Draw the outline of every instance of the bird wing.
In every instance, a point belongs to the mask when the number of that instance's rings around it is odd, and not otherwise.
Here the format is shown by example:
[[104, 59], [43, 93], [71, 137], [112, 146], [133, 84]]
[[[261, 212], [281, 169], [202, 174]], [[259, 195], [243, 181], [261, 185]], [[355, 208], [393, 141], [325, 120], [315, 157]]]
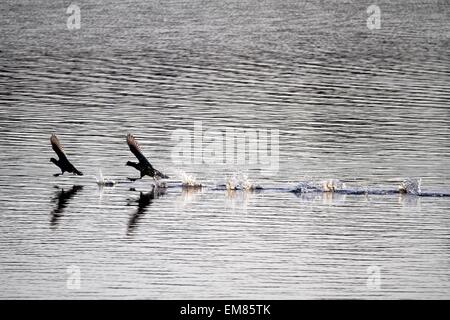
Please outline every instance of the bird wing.
[[133, 135], [129, 134], [127, 136], [127, 143], [131, 151], [141, 163], [145, 164], [151, 167], [151, 164], [143, 154], [140, 147], [137, 142]]
[[50, 140], [53, 149], [57, 155], [58, 155], [59, 159], [63, 159], [67, 160], [67, 157], [60, 142], [58, 138], [55, 134], [52, 134]]

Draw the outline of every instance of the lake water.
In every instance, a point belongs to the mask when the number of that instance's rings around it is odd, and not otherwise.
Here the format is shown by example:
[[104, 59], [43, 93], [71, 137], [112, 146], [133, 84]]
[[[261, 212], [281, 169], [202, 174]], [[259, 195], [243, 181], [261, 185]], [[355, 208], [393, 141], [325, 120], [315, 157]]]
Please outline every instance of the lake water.
[[[298, 195], [285, 191], [301, 182], [340, 179], [347, 187], [395, 189], [404, 178], [422, 178], [423, 191], [450, 192], [450, 42], [449, 5], [447, 1], [377, 1], [381, 14], [381, 29], [367, 28], [369, 0], [340, 3], [325, 0], [143, 1], [79, 1], [81, 29], [67, 29], [67, 2], [7, 0], [0, 3], [0, 298], [109, 298], [188, 299], [421, 298], [450, 298], [450, 198], [392, 194], [380, 195], [351, 195], [316, 192]], [[174, 132], [192, 133], [200, 123], [203, 132], [235, 130], [238, 137], [245, 130], [279, 130], [277, 170], [264, 174], [262, 164], [174, 161]], [[124, 140], [128, 132], [133, 133], [154, 166], [170, 176], [168, 188], [154, 191], [149, 177], [133, 183], [125, 179], [138, 173], [124, 164], [133, 158]], [[57, 133], [70, 159], [86, 175], [54, 177], [58, 170], [48, 159], [54, 156], [48, 137]], [[267, 190], [255, 191], [228, 191], [216, 187], [238, 172]], [[180, 171], [193, 176], [206, 187], [200, 190], [182, 190]], [[119, 182], [114, 188], [99, 188], [94, 181], [98, 171]]]

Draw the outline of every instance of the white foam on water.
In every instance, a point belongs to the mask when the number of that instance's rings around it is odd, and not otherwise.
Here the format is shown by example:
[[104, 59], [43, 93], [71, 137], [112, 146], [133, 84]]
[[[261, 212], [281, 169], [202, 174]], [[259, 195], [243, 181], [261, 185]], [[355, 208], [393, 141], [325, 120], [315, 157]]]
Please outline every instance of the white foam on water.
[[195, 188], [203, 186], [202, 185], [202, 184], [198, 182], [195, 176], [190, 174], [188, 174], [184, 171], [182, 170], [178, 170], [178, 172], [177, 172], [182, 182], [182, 186], [185, 187]]
[[235, 173], [231, 176], [226, 178], [226, 183], [225, 183], [227, 191], [228, 190], [244, 190], [248, 191], [251, 190], [260, 189], [261, 187], [260, 186], [255, 184], [249, 179], [247, 175], [240, 172], [236, 172], [238, 173]]

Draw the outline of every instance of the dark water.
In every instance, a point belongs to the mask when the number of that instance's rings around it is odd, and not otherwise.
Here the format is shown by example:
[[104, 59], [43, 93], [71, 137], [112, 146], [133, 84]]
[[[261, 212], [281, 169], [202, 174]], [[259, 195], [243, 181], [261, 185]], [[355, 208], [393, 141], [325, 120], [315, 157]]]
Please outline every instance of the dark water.
[[[408, 195], [348, 195], [321, 193], [298, 195], [273, 189], [262, 192], [211, 190], [234, 173], [243, 172], [255, 185], [291, 187], [300, 182], [336, 178], [353, 187], [395, 188], [405, 177], [422, 178], [424, 190], [450, 191], [450, 110], [449, 6], [446, 1], [377, 1], [382, 11], [381, 30], [369, 30], [366, 25], [368, 1], [349, 1], [339, 4], [329, 1], [106, 1], [102, 6], [93, 1], [80, 1], [81, 29], [69, 31], [66, 24], [68, 1], [3, 1], [0, 5], [0, 165], [0, 298], [265, 298], [269, 299], [332, 298], [450, 298], [449, 276], [450, 198], [427, 198]], [[261, 174], [259, 166], [215, 163], [175, 163], [171, 155], [174, 147], [173, 132], [182, 129], [193, 131], [195, 122], [202, 124], [203, 130], [279, 130], [279, 169], [271, 175]], [[128, 132], [134, 133], [155, 167], [171, 176], [168, 190], [151, 193], [151, 179], [99, 189], [94, 178], [100, 168], [103, 174], [121, 182], [137, 173], [123, 164], [132, 158], [124, 140]], [[58, 171], [48, 160], [54, 155], [48, 140], [52, 131], [57, 133], [72, 161], [86, 176], [52, 177]], [[180, 189], [180, 169], [194, 176], [208, 188], [188, 191]], [[74, 289], [67, 285], [70, 265], [80, 270], [80, 289]]]

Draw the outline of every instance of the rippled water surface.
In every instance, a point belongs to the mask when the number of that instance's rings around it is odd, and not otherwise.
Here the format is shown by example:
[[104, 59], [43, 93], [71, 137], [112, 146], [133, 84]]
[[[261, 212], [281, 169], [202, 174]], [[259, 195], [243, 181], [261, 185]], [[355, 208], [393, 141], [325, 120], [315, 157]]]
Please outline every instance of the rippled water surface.
[[[67, 2], [7, 0], [0, 3], [0, 298], [149, 298], [153, 299], [214, 298], [298, 299], [309, 298], [450, 298], [450, 197], [419, 197], [411, 195], [352, 195], [325, 193], [296, 194], [285, 191], [300, 182], [339, 179], [349, 187], [394, 189], [405, 177], [422, 178], [423, 191], [450, 192], [450, 79], [449, 6], [447, 1], [376, 1], [382, 11], [381, 30], [368, 30], [366, 9], [372, 1], [347, 1], [341, 4], [329, 0], [121, 1], [81, 1], [81, 30], [67, 30]], [[264, 175], [257, 164], [174, 162], [174, 132], [193, 133], [197, 123], [205, 131], [279, 130], [279, 170]], [[133, 158], [124, 140], [128, 132], [134, 133], [153, 165], [170, 176], [168, 188], [152, 191], [152, 180], [126, 181], [138, 173], [124, 164]], [[52, 131], [57, 133], [71, 161], [86, 175], [53, 177], [59, 171], [48, 159], [54, 155], [48, 140]], [[215, 190], [235, 173], [246, 174], [249, 180], [267, 189], [258, 192]], [[200, 190], [182, 190], [180, 172], [187, 172], [207, 187]], [[99, 188], [94, 181], [98, 171], [119, 182], [114, 188]], [[80, 289], [71, 288], [72, 270], [80, 270]]]

